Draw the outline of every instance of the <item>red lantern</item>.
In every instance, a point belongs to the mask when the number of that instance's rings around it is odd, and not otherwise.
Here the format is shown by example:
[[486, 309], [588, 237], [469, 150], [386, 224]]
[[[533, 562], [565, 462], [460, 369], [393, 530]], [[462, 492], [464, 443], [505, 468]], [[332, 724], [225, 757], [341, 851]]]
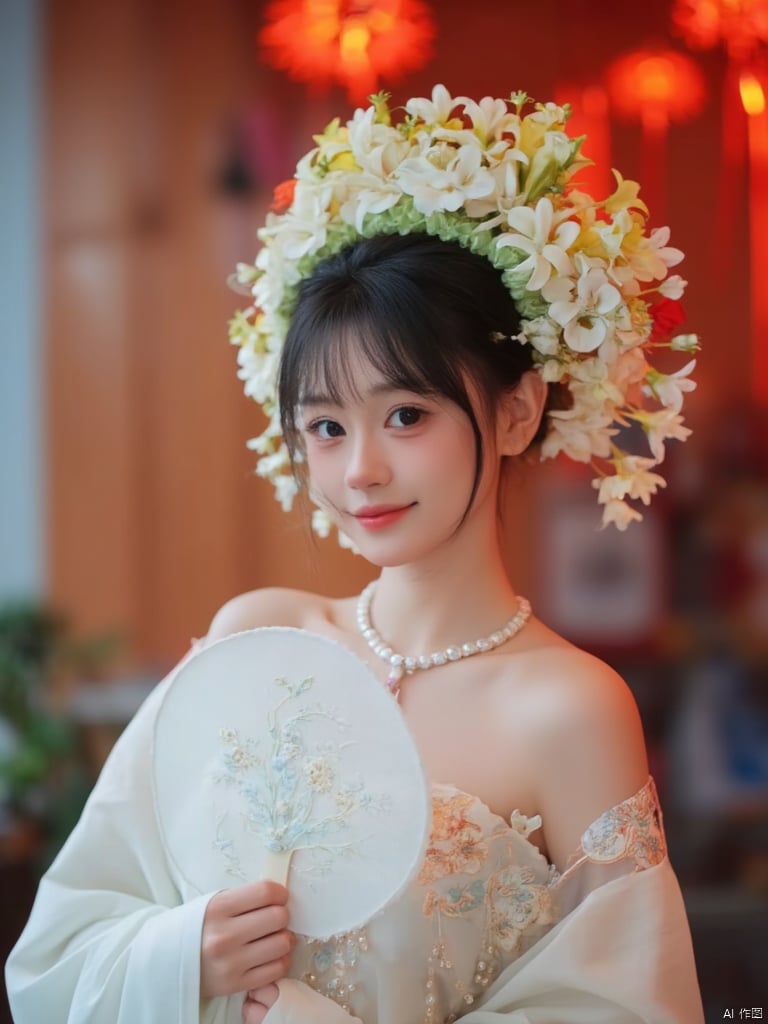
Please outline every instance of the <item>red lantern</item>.
[[706, 96], [704, 77], [696, 64], [684, 55], [671, 50], [650, 50], [644, 49], [622, 56], [612, 63], [608, 69], [606, 79], [613, 108], [619, 115], [640, 121], [643, 131], [643, 155], [642, 178], [645, 196], [655, 219], [663, 218], [664, 177], [663, 172], [666, 135], [670, 122], [681, 122], [701, 112]]
[[426, 5], [419, 0], [278, 0], [267, 7], [266, 23], [259, 36], [266, 59], [276, 67], [287, 72], [291, 78], [322, 86], [335, 80], [346, 87], [351, 102], [361, 102], [375, 90], [380, 76], [390, 80], [405, 72], [421, 66], [431, 57], [431, 45], [436, 30]]
[[672, 15], [674, 25], [690, 47], [704, 49], [722, 45], [730, 58], [723, 89], [722, 169], [715, 244], [718, 261], [714, 269], [715, 280], [721, 280], [725, 273], [728, 249], [727, 242], [735, 213], [734, 204], [739, 193], [737, 184], [746, 151], [749, 161], [749, 209], [752, 280], [751, 298], [753, 347], [752, 383], [754, 398], [768, 407], [768, 291], [758, 283], [758, 276], [768, 264], [768, 111], [765, 106], [768, 83], [766, 60], [768, 52], [768, 0], [676, 0]]
[[725, 46], [730, 58], [740, 63], [748, 61], [759, 47], [768, 43], [768, 0], [676, 0], [672, 13], [673, 24], [689, 46], [696, 49], [709, 49], [721, 43]]

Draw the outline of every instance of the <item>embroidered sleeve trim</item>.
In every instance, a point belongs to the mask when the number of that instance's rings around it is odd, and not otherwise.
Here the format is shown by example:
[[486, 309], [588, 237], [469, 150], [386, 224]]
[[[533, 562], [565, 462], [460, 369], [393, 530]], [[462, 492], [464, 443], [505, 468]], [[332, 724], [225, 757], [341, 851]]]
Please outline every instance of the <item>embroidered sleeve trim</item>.
[[658, 796], [654, 781], [651, 777], [638, 792], [602, 814], [583, 832], [579, 851], [570, 859], [567, 870], [562, 877], [584, 862], [609, 864], [628, 859], [633, 861], [633, 870], [640, 871], [657, 865], [665, 858], [667, 851]]

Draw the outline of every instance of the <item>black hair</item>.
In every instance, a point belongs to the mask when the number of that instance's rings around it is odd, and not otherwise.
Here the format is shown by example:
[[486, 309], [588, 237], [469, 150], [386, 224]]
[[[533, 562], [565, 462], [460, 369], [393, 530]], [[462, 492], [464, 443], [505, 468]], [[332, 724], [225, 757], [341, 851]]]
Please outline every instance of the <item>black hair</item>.
[[296, 471], [302, 467], [296, 456], [302, 449], [297, 415], [304, 396], [321, 392], [339, 404], [354, 391], [347, 354], [354, 347], [393, 388], [451, 400], [468, 416], [475, 438], [475, 475], [465, 518], [474, 501], [483, 467], [482, 433], [466, 383], [471, 380], [487, 418], [492, 416], [500, 396], [517, 385], [524, 373], [533, 367], [531, 348], [513, 339], [520, 331], [520, 319], [514, 302], [497, 269], [488, 260], [456, 243], [421, 234], [378, 236], [362, 240], [319, 263], [313, 273], [302, 282], [281, 357], [278, 379], [278, 395], [283, 433]]

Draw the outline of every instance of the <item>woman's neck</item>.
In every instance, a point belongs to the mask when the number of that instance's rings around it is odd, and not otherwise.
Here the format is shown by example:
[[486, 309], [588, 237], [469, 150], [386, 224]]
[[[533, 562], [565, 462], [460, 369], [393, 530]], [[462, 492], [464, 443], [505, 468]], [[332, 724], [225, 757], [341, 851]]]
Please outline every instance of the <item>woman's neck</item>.
[[378, 582], [371, 609], [371, 620], [378, 632], [396, 652], [408, 655], [419, 655], [486, 636], [500, 628], [517, 611], [517, 596], [507, 576], [497, 544], [489, 545], [460, 545], [459, 549], [422, 563], [383, 568]]

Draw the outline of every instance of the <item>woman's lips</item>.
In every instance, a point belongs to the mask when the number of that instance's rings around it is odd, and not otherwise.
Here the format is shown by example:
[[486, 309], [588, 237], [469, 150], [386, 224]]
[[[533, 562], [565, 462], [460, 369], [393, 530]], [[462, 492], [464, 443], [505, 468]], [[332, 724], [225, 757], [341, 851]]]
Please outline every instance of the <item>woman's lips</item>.
[[390, 525], [401, 518], [413, 505], [395, 506], [382, 506], [364, 507], [353, 514], [360, 525], [369, 530], [381, 529]]

